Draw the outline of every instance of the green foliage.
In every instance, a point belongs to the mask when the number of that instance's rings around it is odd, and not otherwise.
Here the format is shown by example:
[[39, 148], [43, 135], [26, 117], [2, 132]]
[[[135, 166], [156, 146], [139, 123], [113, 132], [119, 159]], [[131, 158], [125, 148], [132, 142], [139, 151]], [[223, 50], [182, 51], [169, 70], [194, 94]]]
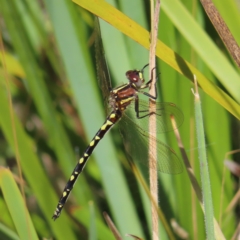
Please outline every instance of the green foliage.
[[[149, 34], [149, 23], [148, 2], [123, 0], [119, 1], [108, 1], [111, 5], [103, 1], [83, 0], [57, 0], [34, 1], [0, 0], [1, 30], [5, 51], [1, 53], [0, 64], [0, 121], [1, 133], [0, 162], [1, 166], [9, 167], [12, 173], [5, 169], [0, 169], [0, 186], [3, 193], [0, 199], [1, 212], [0, 221], [0, 238], [9, 239], [32, 239], [40, 237], [59, 239], [114, 239], [102, 216], [102, 211], [107, 211], [123, 237], [127, 233], [147, 239], [151, 236], [151, 225], [149, 203], [147, 195], [129, 167], [118, 131], [113, 129], [98, 146], [76, 184], [67, 204], [60, 217], [55, 222], [51, 219], [62, 190], [76, 163], [75, 148], [79, 148], [81, 153], [106, 118], [96, 74], [96, 62], [94, 52], [94, 20], [92, 12], [106, 21], [100, 21], [105, 52], [112, 78], [112, 85], [116, 86], [125, 82], [125, 71], [135, 68], [139, 69], [148, 62]], [[234, 117], [240, 118], [239, 93], [239, 72], [210, 23], [198, 2], [192, 1], [170, 1], [161, 1], [161, 10], [159, 28], [159, 40], [157, 51], [161, 101], [176, 103], [184, 114], [184, 124], [179, 130], [198, 179], [199, 171], [195, 137], [193, 97], [191, 90], [193, 74], [197, 76], [200, 88], [205, 131], [214, 215], [226, 239], [230, 239], [234, 232], [235, 220], [233, 213], [225, 219], [223, 213], [233, 197], [233, 183], [228, 172], [223, 175], [223, 165], [224, 155], [233, 148], [231, 133], [238, 129], [231, 129], [231, 122]], [[204, 219], [202, 210], [191, 189], [191, 184], [185, 171], [177, 176], [159, 174], [160, 205], [168, 223], [173, 219], [188, 233], [191, 239], [205, 239]], [[240, 40], [240, 33], [238, 29], [240, 18], [236, 11], [235, 1], [213, 0], [236, 39]], [[12, 175], [23, 186], [26, 199], [27, 212], [13, 180]], [[165, 139], [172, 148], [178, 149], [173, 133], [168, 133]], [[19, 179], [19, 172], [16, 166], [16, 155], [23, 173], [23, 179]], [[161, 227], [161, 239], [168, 239], [164, 223]], [[11, 115], [8, 93], [10, 93], [13, 102], [14, 116]], [[222, 191], [222, 179], [226, 180]]]

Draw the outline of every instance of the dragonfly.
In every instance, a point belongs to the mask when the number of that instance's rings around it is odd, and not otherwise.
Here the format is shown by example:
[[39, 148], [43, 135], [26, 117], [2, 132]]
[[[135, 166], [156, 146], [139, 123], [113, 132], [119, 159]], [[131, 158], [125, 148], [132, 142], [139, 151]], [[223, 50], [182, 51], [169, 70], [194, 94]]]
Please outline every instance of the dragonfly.
[[[148, 129], [148, 124], [149, 116], [156, 115], [157, 119], [157, 132], [163, 133], [173, 130], [170, 117], [174, 117], [178, 128], [183, 122], [183, 115], [180, 109], [173, 103], [155, 102], [155, 108], [154, 112], [149, 112], [149, 102], [139, 98], [139, 95], [145, 95], [146, 97], [155, 101], [157, 98], [157, 89], [156, 84], [154, 84], [155, 92], [155, 96], [148, 93], [147, 90], [151, 85], [153, 80], [151, 79], [145, 83], [144, 75], [144, 71], [149, 64], [146, 64], [141, 70], [130, 70], [126, 72], [126, 76], [128, 82], [115, 88], [111, 88], [111, 82], [104, 53], [100, 30], [98, 19], [95, 24], [96, 36], [96, 45], [97, 65], [97, 70], [99, 78], [101, 82], [100, 86], [103, 93], [104, 99], [108, 99], [108, 105], [111, 110], [106, 119], [93, 138], [77, 163], [65, 187], [52, 217], [53, 221], [59, 217], [64, 206], [77, 179], [84, 168], [89, 158], [98, 144], [109, 130], [119, 122], [120, 126], [120, 130], [123, 136], [125, 148], [132, 158], [140, 159], [148, 157], [148, 142], [150, 138], [154, 139], [156, 141], [157, 163], [156, 169], [165, 173], [176, 174], [182, 172], [182, 165], [180, 160], [173, 149], [151, 135]], [[136, 129], [138, 135], [130, 134], [132, 129]]]

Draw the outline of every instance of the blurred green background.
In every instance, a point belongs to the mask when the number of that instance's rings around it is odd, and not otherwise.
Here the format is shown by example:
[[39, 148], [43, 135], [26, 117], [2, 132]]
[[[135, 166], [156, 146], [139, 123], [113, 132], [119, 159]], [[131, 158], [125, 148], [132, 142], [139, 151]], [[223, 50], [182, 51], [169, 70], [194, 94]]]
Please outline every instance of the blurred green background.
[[[1, 49], [0, 78], [1, 82], [0, 95], [0, 165], [9, 168], [13, 174], [17, 183], [21, 182], [15, 156], [19, 155], [27, 206], [33, 226], [39, 238], [54, 239], [114, 239], [102, 216], [102, 212], [106, 211], [113, 220], [123, 237], [127, 232], [146, 239], [151, 239], [151, 226], [149, 200], [132, 172], [126, 158], [118, 128], [114, 128], [98, 146], [77, 182], [60, 218], [54, 222], [51, 218], [63, 189], [79, 157], [106, 117], [106, 113], [97, 79], [94, 45], [94, 15], [68, 0], [0, 0], [1, 35], [4, 46], [4, 54]], [[159, 28], [159, 39], [202, 73], [209, 82], [213, 82], [237, 102], [240, 103], [240, 82], [239, 71], [198, 1], [186, 0], [182, 1], [164, 0], [161, 4]], [[204, 120], [214, 210], [214, 214], [227, 240], [233, 236], [237, 223], [237, 219], [234, 208], [226, 213], [226, 209], [233, 197], [237, 187], [228, 170], [224, 170], [224, 160], [226, 152], [239, 147], [239, 121], [209, 95], [200, 90]], [[205, 239], [204, 218], [198, 202], [191, 188], [191, 184], [184, 169], [183, 174], [173, 175], [159, 174], [159, 205], [163, 210], [168, 222], [173, 218], [189, 235], [189, 239]], [[157, 59], [157, 70], [160, 74], [158, 83], [159, 101], [176, 103], [184, 115], [184, 122], [180, 129], [185, 148], [199, 180], [199, 169], [194, 118], [194, 99], [191, 90], [193, 84], [185, 76], [181, 75], [161, 59]], [[130, 69], [141, 69], [149, 60], [148, 51], [140, 45], [110, 25], [114, 18], [108, 23], [100, 21], [103, 42], [113, 87], [126, 82], [125, 72]], [[10, 199], [0, 194], [0, 239], [24, 239], [17, 229], [17, 222], [22, 223], [25, 216], [16, 213], [13, 215], [9, 209], [10, 203], [16, 203], [20, 197], [10, 192]], [[149, 31], [150, 27], [150, 10], [148, 1], [140, 0], [109, 0], [108, 3]], [[226, 22], [237, 42], [240, 43], [240, 24], [239, 5], [233, 0], [213, 0], [215, 5]], [[180, 155], [173, 133], [167, 133], [165, 141]], [[82, 0], [78, 2], [92, 2], [92, 8], [101, 8], [102, 1], [86, 1]], [[12, 98], [15, 128], [11, 120], [9, 98]], [[160, 225], [161, 239], [168, 239], [164, 226]], [[176, 239], [182, 239], [178, 234], [174, 232]], [[235, 160], [239, 159], [239, 155], [234, 155]], [[1, 188], [5, 181], [0, 180]], [[15, 131], [17, 142], [13, 139]], [[105, 8], [106, 12], [112, 9]]]

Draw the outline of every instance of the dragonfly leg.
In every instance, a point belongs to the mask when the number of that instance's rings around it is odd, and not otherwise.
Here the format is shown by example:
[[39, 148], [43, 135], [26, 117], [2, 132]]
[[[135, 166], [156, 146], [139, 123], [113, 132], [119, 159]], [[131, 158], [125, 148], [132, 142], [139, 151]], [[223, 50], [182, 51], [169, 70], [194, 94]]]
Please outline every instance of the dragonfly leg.
[[[144, 117], [152, 115], [152, 114], [156, 114], [156, 112], [150, 112], [147, 110], [140, 110], [139, 107], [139, 100], [138, 96], [136, 96], [135, 101], [135, 107], [136, 117], [139, 119], [144, 118]], [[140, 113], [148, 113], [142, 116], [140, 116]]]
[[[157, 88], [156, 83], [155, 81], [154, 87], [155, 89], [155, 96], [152, 95], [146, 92], [138, 91], [141, 93], [154, 100], [156, 100], [158, 96]], [[151, 78], [147, 83], [142, 86], [141, 85], [141, 89], [143, 89], [149, 87], [153, 80], [153, 70], [157, 67], [154, 67], [151, 71]], [[150, 64], [146, 64], [148, 65], [145, 65], [141, 71], [143, 73], [144, 68]], [[158, 79], [157, 77], [156, 81], [158, 80]]]

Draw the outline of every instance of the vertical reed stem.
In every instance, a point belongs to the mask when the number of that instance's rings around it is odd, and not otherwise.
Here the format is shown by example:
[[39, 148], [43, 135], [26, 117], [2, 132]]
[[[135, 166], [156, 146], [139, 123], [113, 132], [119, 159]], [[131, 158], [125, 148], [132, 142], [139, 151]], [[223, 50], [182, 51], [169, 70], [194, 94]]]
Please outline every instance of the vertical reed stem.
[[[153, 166], [157, 166], [156, 145], [156, 141], [150, 138], [149, 145], [149, 174], [150, 182], [151, 204], [152, 228], [152, 240], [158, 240], [158, 216], [156, 207], [158, 204], [158, 190], [157, 179], [158, 181], [157, 173], [157, 169]], [[155, 87], [154, 89], [156, 78], [156, 69], [155, 71], [156, 63], [155, 57], [157, 40], [158, 30], [159, 15], [160, 7], [160, 0], [156, 0], [155, 10], [154, 7], [154, 2], [155, 1], [151, 0], [151, 42], [150, 46], [149, 67], [149, 79], [153, 79], [150, 91], [148, 92], [152, 95], [155, 95]], [[152, 134], [152, 135], [156, 137], [156, 117], [154, 114], [149, 117], [149, 130]], [[155, 107], [155, 103], [150, 100], [149, 109], [150, 107], [150, 112], [154, 111]]]

